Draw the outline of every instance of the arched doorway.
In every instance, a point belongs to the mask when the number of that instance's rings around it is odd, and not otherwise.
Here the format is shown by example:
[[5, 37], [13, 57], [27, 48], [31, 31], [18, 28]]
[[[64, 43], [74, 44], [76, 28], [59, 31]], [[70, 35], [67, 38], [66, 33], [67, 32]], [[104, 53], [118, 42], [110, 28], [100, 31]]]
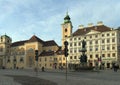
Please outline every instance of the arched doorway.
[[33, 67], [34, 65], [34, 59], [31, 55], [30, 57], [29, 55], [28, 64], [29, 67]]

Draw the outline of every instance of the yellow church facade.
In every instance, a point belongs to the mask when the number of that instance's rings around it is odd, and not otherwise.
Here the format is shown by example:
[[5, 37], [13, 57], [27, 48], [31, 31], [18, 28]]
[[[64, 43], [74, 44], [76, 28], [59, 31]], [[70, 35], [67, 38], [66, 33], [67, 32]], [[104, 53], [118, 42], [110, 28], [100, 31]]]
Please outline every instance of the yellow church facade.
[[36, 64], [35, 55], [35, 50], [38, 50], [39, 54], [38, 63], [38, 68], [45, 67], [47, 69], [57, 69], [61, 67], [65, 68], [65, 58], [63, 54], [63, 52], [60, 46], [58, 46], [54, 40], [46, 41], [41, 40], [41, 39], [34, 35], [29, 39], [28, 40], [20, 41], [19, 41], [12, 43], [12, 41], [10, 37], [6, 35], [3, 35], [1, 39], [3, 39], [1, 43], [0, 44], [0, 65], [1, 69], [3, 67], [11, 69], [31, 69], [35, 68]]

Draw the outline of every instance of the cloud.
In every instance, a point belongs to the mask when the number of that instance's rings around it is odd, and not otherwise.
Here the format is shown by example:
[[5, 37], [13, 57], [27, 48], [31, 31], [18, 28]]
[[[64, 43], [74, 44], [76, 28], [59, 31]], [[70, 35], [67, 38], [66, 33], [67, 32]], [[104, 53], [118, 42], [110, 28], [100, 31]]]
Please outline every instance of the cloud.
[[44, 40], [48, 40], [55, 39], [58, 43], [60, 46], [61, 38], [61, 24], [63, 21], [63, 19], [67, 10], [69, 11], [69, 14], [71, 18], [71, 20], [73, 24], [73, 32], [77, 29], [80, 24], [87, 26], [87, 24], [92, 22], [92, 23], [96, 24], [98, 20], [99, 21], [103, 21], [105, 24], [105, 25], [113, 27], [117, 27], [119, 26], [120, 14], [119, 10], [120, 8], [120, 1], [116, 0], [115, 1], [111, 0], [112, 1], [106, 0], [70, 0], [72, 1], [66, 0], [61, 0], [58, 4], [58, 1], [56, 0], [52, 1], [54, 0], [0, 0], [0, 9], [1, 7], [0, 14], [0, 33], [3, 34], [6, 32], [8, 34], [13, 37], [13, 41], [19, 40], [28, 39], [34, 34], [35, 34], [39, 37]]

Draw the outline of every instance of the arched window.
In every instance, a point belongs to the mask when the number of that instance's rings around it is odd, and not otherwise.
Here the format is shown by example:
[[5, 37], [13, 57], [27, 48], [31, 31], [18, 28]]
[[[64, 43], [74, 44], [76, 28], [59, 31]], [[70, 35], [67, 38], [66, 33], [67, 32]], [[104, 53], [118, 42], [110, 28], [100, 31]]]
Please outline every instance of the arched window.
[[30, 48], [26, 51], [29, 52], [34, 52], [34, 49], [32, 48]]
[[67, 28], [66, 27], [65, 32], [67, 32]]

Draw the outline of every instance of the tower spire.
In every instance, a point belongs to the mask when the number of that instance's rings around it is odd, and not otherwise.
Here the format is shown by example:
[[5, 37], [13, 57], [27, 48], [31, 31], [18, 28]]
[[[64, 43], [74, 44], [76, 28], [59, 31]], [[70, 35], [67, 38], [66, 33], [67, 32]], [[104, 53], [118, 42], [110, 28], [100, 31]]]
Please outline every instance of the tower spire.
[[68, 10], [67, 9], [66, 16], [64, 18], [64, 23], [69, 23], [70, 21], [71, 23], [70, 18], [68, 14]]

